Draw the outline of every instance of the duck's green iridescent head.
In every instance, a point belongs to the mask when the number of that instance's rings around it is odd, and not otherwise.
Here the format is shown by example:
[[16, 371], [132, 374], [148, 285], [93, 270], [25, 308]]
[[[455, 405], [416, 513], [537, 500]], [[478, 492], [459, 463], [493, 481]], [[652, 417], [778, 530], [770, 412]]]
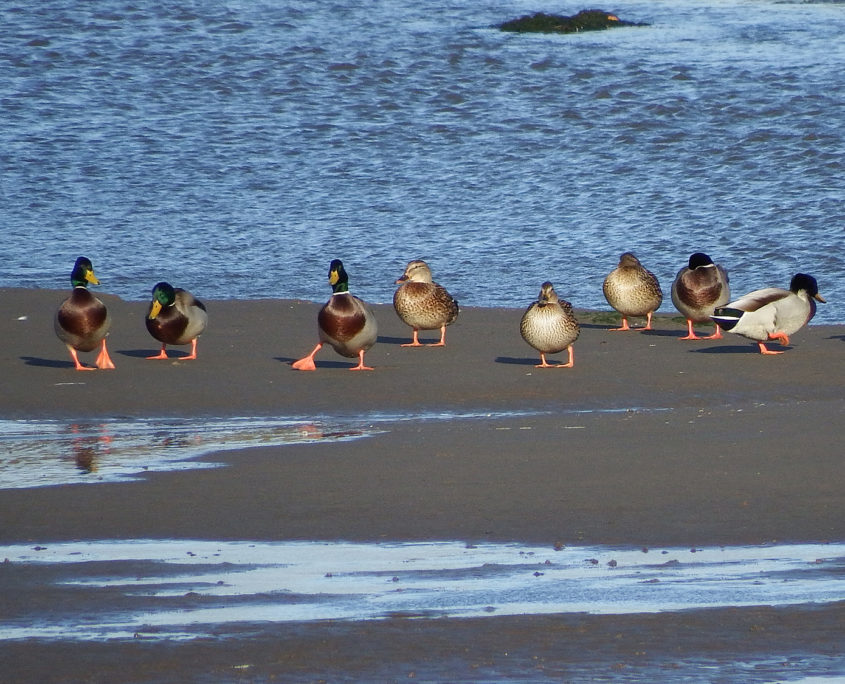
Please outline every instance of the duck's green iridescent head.
[[341, 261], [335, 258], [331, 263], [328, 278], [331, 286], [334, 293], [348, 292], [348, 276]]
[[175, 290], [168, 282], [159, 282], [154, 287], [152, 291], [152, 299], [148, 318], [151, 320], [155, 319], [163, 308], [172, 305], [175, 301]]
[[79, 256], [77, 259], [71, 274], [71, 282], [73, 287], [87, 287], [88, 282], [97, 285], [100, 282], [94, 274], [92, 262], [86, 257]]
[[813, 276], [802, 273], [797, 273], [792, 277], [790, 284], [790, 289], [793, 293], [797, 293], [802, 290], [806, 291], [808, 296], [822, 303], [826, 303], [826, 301], [819, 293], [817, 281]]

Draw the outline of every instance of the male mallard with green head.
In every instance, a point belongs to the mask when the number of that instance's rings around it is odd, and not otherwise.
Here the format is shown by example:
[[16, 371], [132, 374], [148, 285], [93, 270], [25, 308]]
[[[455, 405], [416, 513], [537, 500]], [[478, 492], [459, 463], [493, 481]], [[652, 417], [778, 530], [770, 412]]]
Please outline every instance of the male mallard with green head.
[[622, 326], [610, 330], [630, 331], [627, 318], [631, 316], [645, 316], [647, 320], [646, 326], [639, 330], [651, 330], [652, 313], [657, 310], [662, 302], [663, 295], [656, 276], [644, 267], [633, 253], [627, 251], [621, 255], [618, 266], [605, 279], [603, 285], [604, 296], [610, 305], [622, 315]]
[[189, 355], [180, 357], [184, 360], [192, 360], [197, 358], [197, 339], [206, 329], [208, 318], [205, 305], [186, 290], [172, 287], [168, 282], [159, 282], [153, 288], [151, 301], [145, 323], [150, 334], [161, 343], [161, 349], [159, 354], [147, 357], [149, 359], [167, 359], [166, 344], [177, 345], [191, 344], [191, 351]]
[[749, 293], [737, 300], [715, 310], [712, 319], [728, 331], [758, 342], [760, 353], [770, 355], [784, 353], [768, 349], [764, 343], [769, 340], [777, 340], [783, 345], [789, 345], [789, 337], [811, 320], [817, 311], [815, 301], [825, 303], [825, 299], [819, 294], [816, 278], [799, 272], [791, 280], [789, 290], [778, 288], [766, 288]]
[[713, 335], [701, 337], [694, 332], [693, 323], [710, 322], [715, 309], [728, 303], [730, 299], [729, 279], [727, 273], [723, 267], [714, 263], [707, 254], [696, 252], [689, 257], [688, 265], [679, 270], [671, 287], [671, 298], [678, 311], [685, 316], [688, 327], [688, 334], [681, 340], [722, 339], [720, 327], [717, 322]]
[[[572, 368], [574, 364], [573, 344], [579, 336], [580, 328], [570, 303], [558, 297], [551, 282], [543, 282], [538, 299], [529, 306], [521, 318], [520, 332], [524, 340], [531, 346], [540, 352], [541, 363], [535, 367], [542, 368], [556, 367], [561, 368]], [[564, 364], [548, 364], [545, 354], [560, 352], [568, 348], [568, 362]]]
[[79, 362], [77, 351], [88, 352], [100, 347], [100, 351], [96, 359], [96, 367], [102, 369], [114, 369], [115, 367], [108, 353], [105, 339], [110, 329], [111, 321], [109, 313], [102, 301], [87, 290], [87, 283], [100, 284], [93, 270], [92, 262], [87, 257], [78, 257], [71, 274], [72, 291], [70, 296], [63, 301], [54, 318], [54, 329], [60, 340], [65, 343], [77, 370], [96, 370]]
[[413, 260], [408, 263], [403, 275], [395, 282], [401, 286], [395, 291], [393, 301], [395, 310], [402, 321], [414, 329], [412, 342], [400, 345], [414, 347], [423, 346], [418, 339], [418, 331], [440, 329], [440, 341], [426, 346], [445, 346], [446, 327], [455, 321], [459, 313], [458, 304], [444, 287], [433, 281], [431, 270], [424, 260]]
[[292, 368], [299, 370], [317, 370], [313, 359], [324, 343], [330, 344], [340, 355], [352, 358], [358, 357], [359, 364], [349, 370], [374, 370], [364, 364], [364, 354], [377, 341], [377, 323], [372, 309], [362, 300], [348, 292], [348, 276], [341, 261], [336, 259], [330, 263], [329, 282], [332, 287], [332, 296], [318, 313], [318, 326], [319, 342], [309, 355], [293, 363]]

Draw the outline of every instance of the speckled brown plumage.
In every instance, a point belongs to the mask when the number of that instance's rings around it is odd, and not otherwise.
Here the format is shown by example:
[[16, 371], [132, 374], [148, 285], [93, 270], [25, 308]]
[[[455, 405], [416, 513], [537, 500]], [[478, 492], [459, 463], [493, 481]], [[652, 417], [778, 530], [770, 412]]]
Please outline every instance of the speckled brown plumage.
[[622, 253], [618, 266], [605, 278], [603, 285], [604, 296], [610, 305], [622, 315], [623, 325], [616, 330], [629, 330], [627, 318], [631, 316], [647, 316], [647, 325], [642, 329], [650, 331], [652, 314], [662, 303], [663, 294], [655, 275], [643, 267], [635, 255], [630, 252]]
[[440, 329], [441, 333], [440, 341], [432, 346], [442, 346], [445, 342], [445, 328], [456, 320], [459, 314], [459, 305], [444, 287], [433, 281], [431, 272], [426, 262], [419, 260], [409, 262], [402, 276], [396, 282], [401, 286], [395, 291], [393, 299], [394, 307], [401, 320], [413, 329], [413, 339], [411, 343], [403, 346], [421, 346], [418, 340], [418, 331]]
[[[580, 328], [570, 303], [559, 298], [550, 282], [544, 282], [537, 300], [528, 307], [522, 317], [520, 324], [520, 332], [524, 340], [531, 346], [540, 352], [541, 362], [537, 367], [572, 367], [574, 363], [572, 346], [580, 334]], [[565, 364], [549, 364], [544, 355], [559, 352], [569, 349], [569, 361]]]

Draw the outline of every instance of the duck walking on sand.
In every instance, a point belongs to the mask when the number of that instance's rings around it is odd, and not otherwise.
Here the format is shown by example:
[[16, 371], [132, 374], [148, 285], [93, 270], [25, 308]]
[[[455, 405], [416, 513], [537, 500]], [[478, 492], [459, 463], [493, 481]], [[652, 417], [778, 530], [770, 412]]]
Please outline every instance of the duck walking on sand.
[[819, 293], [816, 279], [812, 276], [798, 272], [791, 280], [789, 290], [778, 288], [765, 288], [748, 293], [739, 299], [715, 310], [712, 319], [727, 331], [744, 336], [749, 339], [757, 341], [761, 353], [769, 355], [784, 353], [767, 349], [765, 342], [771, 340], [777, 340], [783, 345], [789, 345], [789, 337], [809, 322], [816, 313], [816, 300], [825, 304], [825, 300]]
[[293, 369], [310, 371], [317, 370], [313, 359], [324, 343], [328, 343], [342, 356], [359, 359], [359, 364], [349, 370], [374, 370], [364, 364], [364, 354], [377, 341], [377, 324], [372, 308], [362, 300], [352, 295], [348, 290], [348, 276], [341, 261], [336, 259], [330, 263], [329, 280], [333, 291], [331, 297], [318, 313], [318, 326], [319, 342], [309, 355], [293, 363]]
[[111, 323], [110, 314], [102, 301], [87, 290], [87, 283], [98, 285], [99, 281], [95, 275], [91, 260], [82, 256], [76, 259], [71, 275], [72, 291], [69, 297], [63, 301], [54, 318], [54, 329], [60, 340], [65, 343], [77, 370], [96, 370], [82, 364], [79, 360], [77, 351], [88, 352], [100, 347], [100, 351], [96, 359], [96, 367], [100, 369], [114, 369], [115, 367], [108, 353], [106, 339]]
[[628, 324], [627, 318], [631, 316], [645, 316], [647, 320], [646, 326], [639, 330], [651, 330], [652, 313], [659, 308], [663, 298], [663, 294], [657, 279], [653, 273], [645, 269], [633, 253], [626, 252], [621, 255], [618, 266], [605, 278], [603, 285], [603, 293], [609, 304], [622, 315], [622, 326], [610, 330], [626, 331], [631, 329]]
[[689, 333], [681, 340], [722, 339], [720, 326], [716, 322], [715, 331], [712, 335], [702, 337], [697, 335], [692, 327], [694, 323], [710, 322], [715, 308], [726, 305], [730, 300], [729, 278], [724, 268], [716, 263], [706, 254], [697, 251], [689, 257], [688, 265], [679, 270], [671, 287], [671, 298], [678, 311], [686, 318]]
[[[571, 368], [574, 364], [573, 344], [579, 336], [580, 328], [570, 303], [559, 298], [551, 282], [542, 283], [538, 299], [527, 308], [520, 321], [520, 332], [524, 340], [531, 346], [540, 352], [540, 364], [536, 365], [537, 368]], [[563, 364], [549, 364], [546, 359], [546, 354], [557, 353], [568, 348], [568, 362]]]
[[191, 344], [191, 354], [181, 357], [184, 361], [197, 359], [197, 339], [206, 329], [208, 317], [205, 305], [188, 291], [172, 287], [168, 282], [158, 282], [152, 290], [152, 298], [145, 321], [147, 329], [152, 336], [162, 344], [159, 354], [147, 357], [149, 359], [167, 359], [166, 344], [177, 345]]
[[408, 263], [403, 275], [395, 282], [401, 286], [395, 291], [393, 299], [394, 307], [401, 320], [413, 329], [412, 342], [400, 345], [404, 347], [414, 347], [423, 346], [418, 339], [418, 331], [440, 329], [440, 341], [426, 346], [445, 346], [446, 327], [455, 321], [459, 313], [459, 305], [444, 287], [433, 281], [431, 270], [424, 260], [413, 260]]

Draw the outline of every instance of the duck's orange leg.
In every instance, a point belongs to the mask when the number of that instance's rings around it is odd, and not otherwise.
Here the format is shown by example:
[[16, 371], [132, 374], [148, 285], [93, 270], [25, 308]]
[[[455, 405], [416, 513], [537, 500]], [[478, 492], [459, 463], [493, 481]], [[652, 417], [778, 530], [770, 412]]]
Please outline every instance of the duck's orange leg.
[[195, 360], [197, 357], [197, 344], [198, 338], [194, 338], [191, 342], [192, 347], [190, 354], [181, 358], [184, 360]]
[[167, 359], [166, 348], [166, 344], [163, 342], [159, 354], [151, 356], [145, 357], [148, 359]]
[[647, 331], [651, 331], [652, 329], [652, 318], [653, 312], [649, 312], [647, 315], [647, 321], [646, 326], [641, 330]]
[[768, 336], [770, 340], [778, 340], [782, 346], [788, 346], [790, 342], [788, 336], [784, 332], [780, 332], [771, 333], [770, 332]]
[[75, 369], [79, 371], [91, 371], [96, 369], [92, 367], [85, 366], [79, 361], [77, 351], [72, 347], [68, 344], [68, 349], [75, 366]]
[[371, 367], [369, 367], [364, 364], [364, 349], [358, 351], [359, 362], [358, 366], [349, 369], [355, 371], [361, 371], [368, 370], [370, 371], [375, 370]]
[[715, 332], [708, 336], [703, 337], [702, 339], [722, 339], [723, 337], [720, 326], [719, 327], [718, 322], [715, 326]]
[[101, 369], [115, 369], [115, 366], [108, 353], [105, 337], [102, 341], [101, 350], [96, 359], [96, 366]]
[[626, 331], [631, 330], [628, 323], [626, 316], [622, 316], [622, 326], [617, 328], [612, 328], [608, 330], [612, 331]]
[[418, 339], [418, 330], [414, 327], [413, 332], [412, 342], [399, 345], [402, 347], [416, 347], [423, 346]]
[[441, 337], [439, 342], [429, 344], [426, 346], [431, 346], [435, 347], [440, 346], [445, 346], [446, 325], [441, 326]]
[[534, 366], [537, 368], [571, 368], [574, 364], [574, 357], [573, 348], [570, 344], [568, 348], [569, 361], [564, 364], [551, 364], [547, 362], [544, 352], [540, 352], [541, 363]]
[[759, 347], [761, 354], [767, 355], [771, 355], [782, 354], [783, 352], [781, 351], [769, 350], [763, 342], [758, 342]]
[[688, 335], [679, 339], [684, 340], [695, 340], [704, 339], [695, 334], [693, 327], [693, 323], [691, 319], [687, 319], [688, 331]]
[[314, 358], [317, 352], [321, 349], [323, 344], [319, 342], [309, 355], [293, 363], [292, 368], [305, 371], [315, 371], [316, 367], [314, 362]]

